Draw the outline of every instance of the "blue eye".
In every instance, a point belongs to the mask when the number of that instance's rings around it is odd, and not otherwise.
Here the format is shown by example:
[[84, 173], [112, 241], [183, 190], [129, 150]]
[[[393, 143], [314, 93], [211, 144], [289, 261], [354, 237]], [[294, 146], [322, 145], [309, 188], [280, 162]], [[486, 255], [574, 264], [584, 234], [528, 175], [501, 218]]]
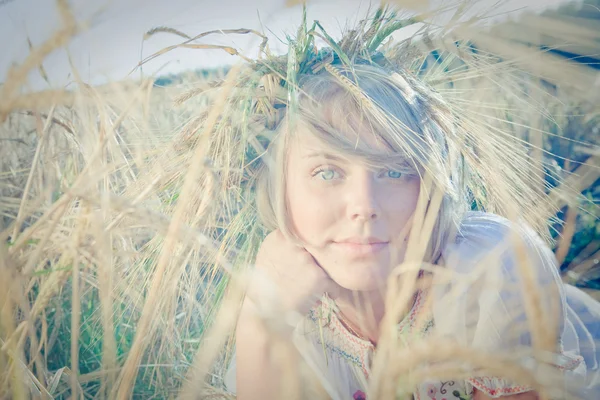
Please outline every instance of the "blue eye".
[[387, 173], [387, 177], [394, 179], [397, 179], [401, 177], [402, 175], [402, 173], [397, 171], [392, 170], [388, 170]]
[[334, 179], [335, 175], [336, 172], [332, 169], [322, 169], [318, 171], [317, 172], [315, 175], [319, 175], [320, 176], [322, 180], [330, 180]]

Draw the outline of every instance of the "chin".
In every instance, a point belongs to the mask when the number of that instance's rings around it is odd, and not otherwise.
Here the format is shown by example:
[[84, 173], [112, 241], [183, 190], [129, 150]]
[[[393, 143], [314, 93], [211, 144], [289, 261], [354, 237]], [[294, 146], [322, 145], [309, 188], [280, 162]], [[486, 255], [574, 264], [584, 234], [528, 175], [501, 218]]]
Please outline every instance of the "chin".
[[345, 289], [355, 291], [371, 291], [385, 286], [385, 283], [389, 274], [388, 268], [383, 269], [380, 265], [375, 266], [371, 265], [353, 265], [351, 264], [342, 269], [335, 268], [330, 270], [326, 269], [333, 281], [334, 281], [340, 286]]
[[380, 288], [384, 287], [382, 282], [374, 280], [370, 281], [363, 280], [357, 281], [348, 280], [344, 281], [335, 281], [339, 286], [349, 291], [362, 292], [367, 292], [376, 290]]
[[327, 272], [331, 279], [344, 289], [356, 291], [371, 291], [385, 286], [389, 275], [392, 269], [391, 262], [392, 255], [390, 254], [388, 246], [378, 250], [375, 254], [360, 254], [352, 253], [352, 249], [346, 249], [335, 246], [330, 248], [324, 247], [311, 249], [311, 253], [326, 272]]

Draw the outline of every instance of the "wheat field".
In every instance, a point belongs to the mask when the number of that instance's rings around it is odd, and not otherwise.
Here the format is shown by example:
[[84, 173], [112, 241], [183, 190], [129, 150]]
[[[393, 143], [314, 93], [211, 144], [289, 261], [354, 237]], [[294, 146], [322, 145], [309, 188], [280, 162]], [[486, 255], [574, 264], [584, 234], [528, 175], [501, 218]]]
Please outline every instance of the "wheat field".
[[[221, 112], [236, 99], [241, 103], [251, 95], [231, 85], [245, 77], [244, 62], [207, 75], [182, 74], [175, 83], [160, 87], [155, 77], [90, 87], [73, 70], [76, 89], [27, 93], [24, 88], [29, 71], [42, 68], [43, 59], [72, 40], [81, 28], [64, 0], [57, 1], [64, 26], [31, 52], [23, 63], [12, 68], [0, 88], [0, 398], [142, 399], [161, 398], [225, 398], [223, 376], [231, 355], [234, 325], [242, 294], [243, 265], [251, 264], [253, 252], [263, 232], [254, 219], [241, 189], [243, 172], [231, 167], [243, 165], [252, 155], [225, 164], [214, 156], [221, 146], [241, 145], [215, 139], [223, 120], [237, 117]], [[590, 1], [588, 10], [569, 5], [552, 14], [531, 14], [484, 31], [470, 23], [457, 23], [451, 34], [433, 24], [428, 34], [389, 45], [388, 52], [417, 70], [445, 98], [465, 111], [465, 121], [526, 143], [532, 167], [538, 174], [538, 190], [547, 192], [549, 210], [531, 210], [531, 220], [550, 213], [554, 248], [564, 281], [578, 285], [598, 299], [600, 235], [598, 204], [600, 197], [600, 103], [599, 94], [600, 14]], [[412, 355], [416, 363], [439, 355], [452, 347], [437, 343]], [[162, 27], [146, 35], [178, 34]], [[499, 370], [512, 370], [499, 361]]]

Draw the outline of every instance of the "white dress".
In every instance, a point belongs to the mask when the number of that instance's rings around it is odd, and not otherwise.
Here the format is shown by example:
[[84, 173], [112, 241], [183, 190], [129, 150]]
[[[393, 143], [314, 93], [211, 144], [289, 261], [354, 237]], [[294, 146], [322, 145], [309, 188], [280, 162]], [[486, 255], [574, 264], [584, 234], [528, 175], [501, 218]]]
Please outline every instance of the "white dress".
[[[454, 240], [442, 252], [443, 263], [450, 273], [450, 279], [438, 280], [428, 291], [417, 291], [412, 309], [398, 325], [399, 335], [409, 348], [416, 341], [437, 338], [449, 339], [458, 345], [493, 354], [515, 355], [523, 367], [545, 376], [524, 350], [530, 349], [536, 335], [527, 328], [527, 310], [520, 285], [521, 278], [510, 238], [511, 222], [496, 215], [472, 211], [466, 215]], [[552, 252], [531, 229], [517, 228], [519, 235], [524, 241], [529, 260], [528, 266], [540, 288], [541, 308], [559, 324], [557, 350], [551, 357], [552, 373], [561, 378], [561, 391], [551, 393], [552, 398], [600, 399], [600, 356], [595, 342], [600, 336], [600, 304], [577, 288], [562, 284]], [[366, 399], [371, 365], [375, 349], [371, 343], [350, 333], [338, 318], [338, 310], [334, 301], [324, 296], [322, 304], [312, 310], [295, 330], [294, 341], [308, 365], [312, 368], [332, 399], [359, 400]], [[412, 391], [416, 400], [442, 400], [471, 399], [475, 388], [493, 398], [530, 391], [531, 387], [521, 386], [501, 377], [488, 376], [462, 361], [457, 365], [472, 369], [472, 375], [453, 380], [425, 380]], [[228, 390], [235, 394], [235, 359], [224, 379]], [[426, 296], [432, 296], [432, 307], [424, 307]], [[493, 259], [501, 259], [501, 263], [494, 263], [485, 258], [491, 254]], [[416, 327], [417, 319], [425, 321]], [[549, 297], [550, 291], [559, 295]]]

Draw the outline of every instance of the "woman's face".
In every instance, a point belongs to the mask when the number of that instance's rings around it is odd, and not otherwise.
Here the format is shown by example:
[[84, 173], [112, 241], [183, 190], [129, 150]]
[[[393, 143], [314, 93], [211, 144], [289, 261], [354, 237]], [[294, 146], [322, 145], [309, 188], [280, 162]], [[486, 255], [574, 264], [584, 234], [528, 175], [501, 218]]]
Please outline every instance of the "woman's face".
[[[336, 283], [347, 289], [361, 291], [372, 290], [383, 284], [391, 269], [403, 261], [409, 221], [416, 207], [420, 184], [418, 177], [407, 177], [393, 170], [383, 169], [376, 170], [364, 164], [330, 155], [321, 141], [308, 132], [300, 132], [292, 141], [289, 148], [286, 186], [287, 204], [293, 228], [305, 244], [306, 248]], [[380, 146], [374, 139], [368, 142], [374, 147]]]

